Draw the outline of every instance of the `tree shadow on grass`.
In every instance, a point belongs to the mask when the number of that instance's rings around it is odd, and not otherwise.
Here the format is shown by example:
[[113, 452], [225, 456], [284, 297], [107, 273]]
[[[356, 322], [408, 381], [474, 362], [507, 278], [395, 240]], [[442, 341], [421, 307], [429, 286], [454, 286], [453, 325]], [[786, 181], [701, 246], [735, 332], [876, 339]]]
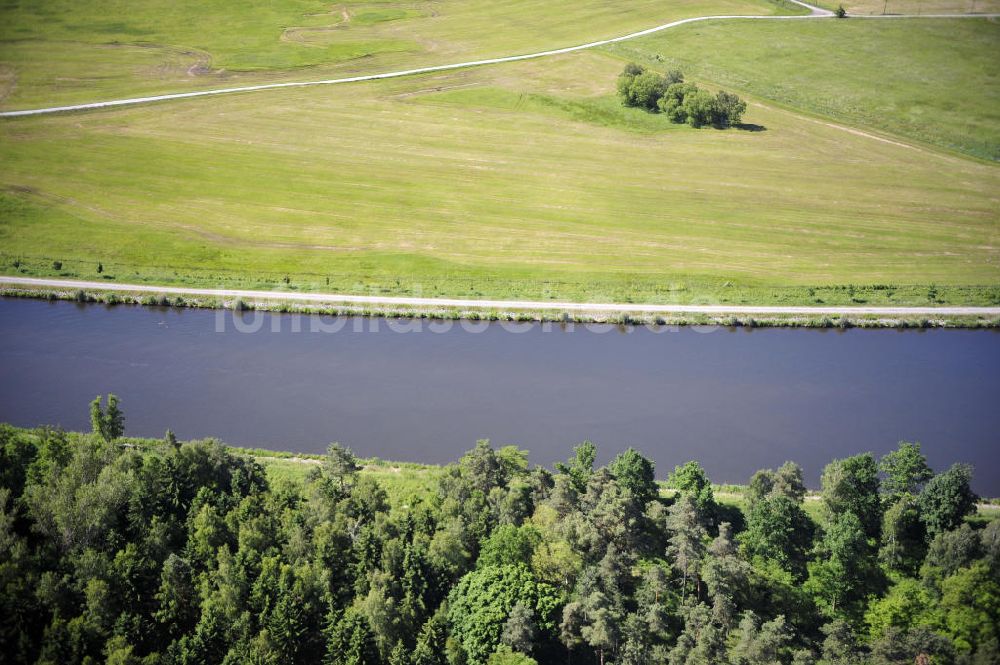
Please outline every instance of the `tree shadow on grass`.
[[733, 125], [733, 128], [744, 131], [755, 132], [760, 132], [768, 130], [766, 127], [761, 125], [749, 123], [741, 123]]

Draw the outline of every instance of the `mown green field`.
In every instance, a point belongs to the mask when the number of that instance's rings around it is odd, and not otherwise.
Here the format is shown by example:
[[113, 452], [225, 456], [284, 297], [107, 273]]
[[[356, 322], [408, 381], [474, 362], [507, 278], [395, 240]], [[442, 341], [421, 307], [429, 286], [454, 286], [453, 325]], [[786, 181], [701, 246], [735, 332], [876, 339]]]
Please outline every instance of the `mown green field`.
[[[0, 272], [184, 285], [293, 289], [377, 294], [689, 303], [855, 304], [1000, 303], [1000, 218], [998, 206], [1000, 143], [1000, 24], [986, 20], [776, 21], [698, 23], [594, 52], [381, 82], [245, 94], [91, 113], [0, 122]], [[342, 61], [345, 36], [362, 34], [365, 45], [391, 29], [420, 43], [427, 30], [436, 35], [427, 51], [393, 50], [408, 67], [424, 56], [480, 56], [557, 46], [635, 29], [680, 16], [731, 11], [778, 11], [778, 5], [737, 0], [632, 3], [612, 10], [592, 0], [576, 4], [456, 2], [445, 7], [396, 4], [323, 6], [304, 0], [229, 10], [216, 3], [170, 5], [146, 0], [110, 21], [106, 10], [48, 0], [31, 4], [7, 2], [0, 52], [14, 83], [5, 105], [28, 99], [92, 100], [94, 93], [129, 94], [177, 88], [160, 59], [162, 43], [210, 59], [191, 76], [201, 79], [219, 67], [271, 78]], [[721, 131], [672, 125], [662, 116], [622, 107], [613, 95], [615, 76], [626, 59], [663, 69], [679, 66], [692, 78], [751, 96], [746, 129]], [[301, 17], [311, 29], [341, 21], [321, 45], [287, 37]], [[105, 69], [120, 49], [141, 54], [143, 66]], [[375, 57], [350, 62], [376, 70], [386, 63]], [[957, 156], [958, 151], [987, 159], [981, 163]]]
[[[618, 104], [612, 93], [621, 59], [591, 52], [533, 61], [355, 85], [235, 95], [95, 113], [29, 118], [0, 123], [1, 245], [5, 272], [97, 278], [97, 263], [117, 281], [402, 294], [682, 302], [860, 303], [997, 302], [999, 281], [998, 166], [878, 138], [825, 120], [806, 117], [755, 96], [744, 121], [760, 131], [693, 129]], [[964, 116], [992, 120], [989, 54], [969, 48], [956, 68], [980, 94], [963, 98]], [[954, 22], [955, 42], [967, 43], [983, 26]], [[952, 89], [947, 68], [923, 70], [940, 90]], [[876, 79], [874, 83], [905, 104], [908, 91]], [[847, 57], [831, 45], [803, 62]], [[951, 58], [955, 50], [933, 41], [921, 47]], [[849, 289], [847, 285], [892, 285], [879, 290]], [[915, 42], [900, 42], [894, 48], [919, 49]]]
[[446, 3], [354, 0], [333, 4], [316, 0], [225, 2], [218, 0], [114, 0], [100, 3], [63, 0], [1, 0], [0, 5], [0, 108], [20, 108], [291, 79], [311, 79], [384, 71], [551, 49], [619, 35], [686, 17], [714, 14], [754, 14], [799, 13], [801, 8], [776, 0], [631, 0], [611, 4], [600, 0], [520, 0], [497, 2], [490, 0], [450, 0]]
[[932, 14], [984, 14], [1000, 12], [1000, 2], [996, 0], [846, 0], [842, 2], [835, 0], [818, 0], [812, 4], [831, 9], [835, 9], [842, 5], [847, 11], [849, 15], [890, 15], [913, 14], [921, 15]]
[[871, 128], [994, 161], [1000, 160], [1000, 22], [985, 19], [937, 20], [933, 19], [847, 20], [835, 21], [741, 21], [692, 24], [656, 35], [606, 47], [621, 57], [663, 67], [678, 67], [697, 77], [777, 103], [858, 126]]

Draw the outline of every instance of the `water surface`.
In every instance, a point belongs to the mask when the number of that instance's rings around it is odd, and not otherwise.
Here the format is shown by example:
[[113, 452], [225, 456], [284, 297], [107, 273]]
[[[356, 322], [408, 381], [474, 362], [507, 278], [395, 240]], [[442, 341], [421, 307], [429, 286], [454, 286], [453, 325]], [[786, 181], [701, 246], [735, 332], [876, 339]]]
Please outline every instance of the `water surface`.
[[[430, 462], [453, 461], [480, 438], [527, 448], [534, 462], [545, 464], [568, 457], [572, 446], [587, 438], [598, 444], [602, 461], [630, 444], [655, 460], [661, 478], [677, 463], [700, 459], [715, 482], [745, 482], [754, 470], [794, 459], [805, 467], [808, 485], [817, 486], [821, 467], [832, 458], [869, 450], [882, 454], [902, 439], [920, 441], [933, 466], [940, 469], [958, 460], [976, 465], [976, 489], [982, 493], [1000, 496], [1000, 334], [988, 331], [741, 329], [651, 331], [647, 329], [563, 330], [557, 325], [523, 325], [517, 334], [493, 323], [471, 333], [455, 323], [445, 332], [393, 332], [385, 320], [341, 320], [246, 313], [236, 322], [233, 313], [0, 299], [0, 420], [20, 425], [57, 424], [69, 430], [88, 428], [88, 403], [99, 393], [115, 392], [122, 399], [129, 435], [160, 436], [170, 427], [182, 438], [216, 436], [231, 444], [320, 453], [330, 441], [340, 441], [364, 456]], [[339, 331], [309, 332], [315, 320]]]

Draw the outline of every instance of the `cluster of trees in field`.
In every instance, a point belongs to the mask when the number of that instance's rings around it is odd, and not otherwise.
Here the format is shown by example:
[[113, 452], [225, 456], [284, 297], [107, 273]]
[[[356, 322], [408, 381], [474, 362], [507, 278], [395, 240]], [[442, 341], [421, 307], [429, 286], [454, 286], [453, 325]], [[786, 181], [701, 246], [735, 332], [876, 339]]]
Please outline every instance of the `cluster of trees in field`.
[[654, 112], [663, 112], [673, 123], [686, 123], [694, 127], [710, 126], [725, 128], [739, 124], [748, 105], [736, 95], [722, 90], [714, 95], [692, 83], [686, 83], [680, 70], [672, 70], [664, 75], [630, 62], [617, 79], [618, 94], [625, 106], [638, 107]]
[[976, 503], [967, 466], [932, 474], [917, 445], [905, 444], [877, 461], [870, 453], [831, 462], [822, 474], [822, 520], [817, 525], [802, 508], [807, 498], [800, 467], [792, 463], [753, 475], [741, 508], [720, 504], [702, 468], [694, 461], [674, 469], [668, 493], [659, 491], [652, 462], [630, 448], [599, 469], [594, 445], [585, 442], [553, 472], [529, 465], [524, 450], [480, 444], [445, 469], [434, 493], [392, 500], [349, 450], [334, 444], [304, 482], [271, 483], [260, 464], [211, 440], [180, 443], [169, 433], [162, 442], [122, 439], [124, 419], [115, 403], [93, 406], [94, 434], [80, 435], [47, 428], [29, 431], [0, 426], [0, 645], [4, 662], [50, 664], [249, 664], [528, 665], [535, 663], [711, 665], [834, 665], [938, 663], [997, 663], [1000, 614], [1000, 521], [968, 524]]

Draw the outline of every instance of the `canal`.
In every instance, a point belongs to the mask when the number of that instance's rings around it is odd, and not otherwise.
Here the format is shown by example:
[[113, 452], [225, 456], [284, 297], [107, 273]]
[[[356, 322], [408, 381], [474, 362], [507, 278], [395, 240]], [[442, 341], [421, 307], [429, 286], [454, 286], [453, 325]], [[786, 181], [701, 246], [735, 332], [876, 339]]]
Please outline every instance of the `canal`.
[[975, 489], [1000, 496], [1000, 334], [991, 331], [668, 328], [357, 319], [0, 299], [0, 421], [26, 426], [52, 424], [75, 430], [88, 429], [88, 403], [99, 393], [115, 392], [123, 402], [130, 436], [160, 436], [170, 427], [182, 438], [218, 437], [229, 444], [316, 453], [337, 440], [364, 456], [434, 463], [452, 461], [482, 438], [528, 449], [534, 462], [548, 465], [569, 456], [572, 446], [588, 438], [598, 444], [602, 462], [631, 445], [656, 461], [659, 478], [689, 458], [701, 461], [715, 482], [745, 482], [754, 470], [794, 459], [805, 468], [807, 484], [816, 488], [822, 466], [831, 459], [866, 451], [885, 453], [902, 440], [919, 441], [937, 471], [957, 461], [975, 464]]

